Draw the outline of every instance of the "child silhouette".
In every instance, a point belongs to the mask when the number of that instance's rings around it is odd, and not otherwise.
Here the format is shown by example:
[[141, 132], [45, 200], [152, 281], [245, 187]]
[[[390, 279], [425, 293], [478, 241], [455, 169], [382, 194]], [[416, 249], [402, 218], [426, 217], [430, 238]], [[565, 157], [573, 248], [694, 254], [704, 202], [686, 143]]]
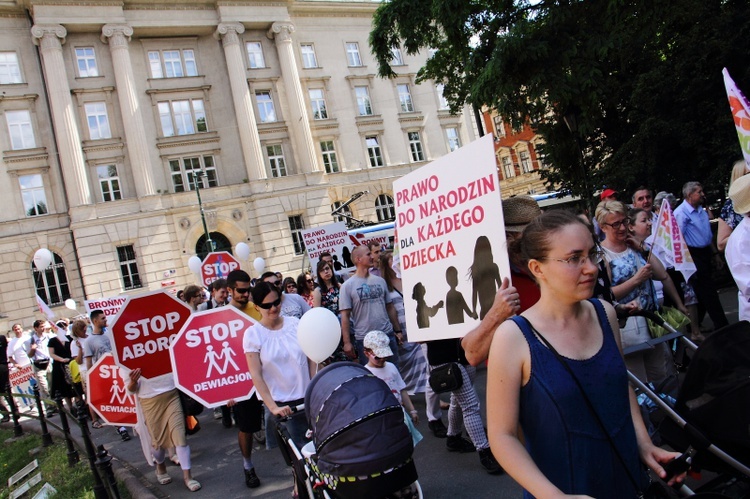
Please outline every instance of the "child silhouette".
[[426, 303], [424, 299], [426, 292], [424, 285], [419, 281], [414, 287], [412, 297], [417, 303], [417, 324], [420, 329], [429, 327], [429, 319], [437, 314], [438, 311], [443, 307], [444, 303], [442, 300], [432, 307], [429, 307]]
[[446, 313], [448, 324], [460, 324], [464, 322], [464, 312], [473, 319], [477, 319], [477, 314], [470, 309], [463, 296], [456, 288], [458, 284], [458, 272], [455, 267], [451, 266], [446, 269], [446, 281], [450, 288], [446, 296]]

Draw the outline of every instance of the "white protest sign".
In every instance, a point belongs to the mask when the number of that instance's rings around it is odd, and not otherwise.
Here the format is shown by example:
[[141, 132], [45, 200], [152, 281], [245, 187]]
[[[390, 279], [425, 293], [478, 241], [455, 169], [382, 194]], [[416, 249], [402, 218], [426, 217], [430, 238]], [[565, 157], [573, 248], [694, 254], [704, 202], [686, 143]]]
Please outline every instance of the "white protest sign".
[[350, 261], [349, 256], [353, 247], [349, 238], [345, 222], [338, 222], [303, 230], [302, 236], [309, 259], [314, 273], [318, 262], [320, 258], [320, 254], [327, 251], [333, 255], [335, 270], [340, 270], [347, 267], [346, 262]]
[[127, 298], [126, 294], [118, 296], [105, 298], [86, 300], [85, 299], [84, 304], [87, 316], [91, 314], [94, 310], [103, 310], [106, 316], [110, 317], [114, 317], [125, 302]]
[[503, 278], [510, 276], [499, 185], [491, 134], [424, 166], [394, 182], [394, 191], [396, 196], [397, 234], [402, 274], [408, 336], [410, 341], [427, 341], [462, 337], [473, 328], [489, 309]]

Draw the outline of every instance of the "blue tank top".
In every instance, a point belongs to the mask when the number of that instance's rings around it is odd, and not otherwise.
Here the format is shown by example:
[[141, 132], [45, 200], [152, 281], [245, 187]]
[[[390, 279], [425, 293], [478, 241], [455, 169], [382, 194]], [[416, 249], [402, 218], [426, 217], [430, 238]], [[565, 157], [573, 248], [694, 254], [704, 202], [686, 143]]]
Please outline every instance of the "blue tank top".
[[[638, 493], [594, 416], [589, 409], [572, 377], [551, 351], [536, 337], [527, 319], [517, 316], [511, 319], [518, 325], [530, 347], [531, 359], [531, 372], [529, 382], [520, 389], [520, 422], [529, 454], [545, 476], [566, 494], [586, 494], [598, 499], [635, 498]], [[589, 300], [595, 307], [603, 335], [603, 345], [595, 355], [585, 360], [565, 359], [579, 381], [640, 488], [647, 486], [647, 478], [640, 463], [635, 434], [630, 411], [627, 374], [624, 362], [617, 347], [604, 308], [598, 300]], [[524, 498], [534, 497], [525, 490]]]

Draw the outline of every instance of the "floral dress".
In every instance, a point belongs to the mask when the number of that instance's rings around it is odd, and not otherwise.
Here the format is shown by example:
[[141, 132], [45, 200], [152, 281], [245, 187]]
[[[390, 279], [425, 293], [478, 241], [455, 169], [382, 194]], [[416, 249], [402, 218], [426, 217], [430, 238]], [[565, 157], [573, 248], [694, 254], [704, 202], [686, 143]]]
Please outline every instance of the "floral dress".
[[[321, 287], [321, 306], [333, 312], [340, 320], [339, 309], [339, 299], [340, 287], [330, 287], [324, 293]], [[338, 346], [331, 356], [320, 364], [328, 365], [334, 362], [341, 362], [350, 360], [343, 351], [343, 337], [340, 341]]]
[[738, 224], [742, 221], [743, 217], [735, 212], [733, 207], [733, 203], [731, 199], [727, 199], [721, 210], [720, 217], [733, 231]]

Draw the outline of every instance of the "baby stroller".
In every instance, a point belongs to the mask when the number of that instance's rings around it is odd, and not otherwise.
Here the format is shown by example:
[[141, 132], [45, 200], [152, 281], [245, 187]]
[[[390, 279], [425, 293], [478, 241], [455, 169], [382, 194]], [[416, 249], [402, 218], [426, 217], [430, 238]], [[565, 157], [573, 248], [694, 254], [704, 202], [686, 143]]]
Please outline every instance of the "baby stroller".
[[283, 443], [291, 444], [288, 463], [294, 467], [300, 497], [329, 497], [335, 499], [376, 499], [391, 498], [416, 499], [422, 497], [416, 468], [412, 458], [413, 448], [412, 437], [404, 421], [404, 414], [401, 406], [386, 384], [361, 365], [350, 362], [340, 362], [329, 365], [318, 373], [307, 388], [305, 399], [306, 418], [314, 440], [299, 452], [281, 430]]
[[[659, 436], [671, 447], [682, 452], [694, 470], [706, 470], [718, 473], [717, 477], [694, 492], [727, 498], [750, 498], [750, 323], [742, 321], [715, 332], [706, 339], [699, 348], [685, 339], [681, 338], [694, 352], [684, 379], [674, 394], [659, 393], [629, 373], [631, 382], [660, 409], [650, 419], [657, 422]], [[659, 317], [652, 314], [643, 314], [674, 334], [680, 335]], [[691, 495], [692, 491], [683, 486], [683, 494]]]

